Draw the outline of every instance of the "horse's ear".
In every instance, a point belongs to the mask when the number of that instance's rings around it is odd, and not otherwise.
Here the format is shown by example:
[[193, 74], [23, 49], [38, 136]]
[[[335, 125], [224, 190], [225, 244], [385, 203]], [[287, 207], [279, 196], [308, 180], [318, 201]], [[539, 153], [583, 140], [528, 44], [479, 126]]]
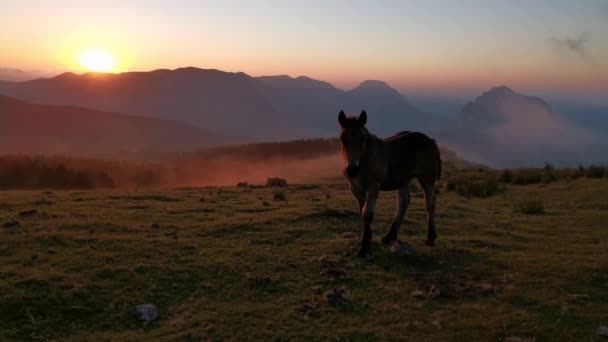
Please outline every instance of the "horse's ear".
[[362, 126], [364, 126], [366, 124], [367, 120], [367, 115], [364, 109], [359, 116], [358, 119], [359, 124]]
[[347, 118], [343, 110], [341, 110], [338, 117], [341, 127], [345, 127], [345, 126], [347, 123]]

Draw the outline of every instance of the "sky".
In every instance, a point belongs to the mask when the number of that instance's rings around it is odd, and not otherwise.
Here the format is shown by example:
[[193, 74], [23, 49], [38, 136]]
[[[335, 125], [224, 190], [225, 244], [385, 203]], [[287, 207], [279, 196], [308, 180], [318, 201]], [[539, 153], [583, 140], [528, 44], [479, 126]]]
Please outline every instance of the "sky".
[[284, 74], [295, 76], [303, 75], [328, 81], [341, 88], [348, 89], [367, 79], [383, 80], [404, 93], [453, 95], [472, 94], [495, 85], [505, 84], [522, 92], [576, 98], [604, 104], [608, 91], [608, 0], [565, 1], [561, 0], [474, 1], [470, 0], [416, 1], [339, 1], [195, 1], [125, 0], [121, 1], [1, 0], [0, 5], [0, 68], [14, 68], [48, 74], [66, 71], [85, 72], [81, 57], [92, 50], [108, 53], [114, 58], [113, 72], [139, 71], [190, 66], [245, 72], [253, 76]]

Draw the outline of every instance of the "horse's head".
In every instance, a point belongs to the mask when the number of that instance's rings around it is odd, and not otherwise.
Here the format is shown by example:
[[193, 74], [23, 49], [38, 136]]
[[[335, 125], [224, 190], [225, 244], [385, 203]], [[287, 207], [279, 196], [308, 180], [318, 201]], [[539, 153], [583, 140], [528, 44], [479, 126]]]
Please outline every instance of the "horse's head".
[[369, 133], [365, 127], [367, 120], [367, 115], [365, 111], [362, 111], [358, 117], [347, 117], [343, 111], [340, 111], [338, 119], [341, 127], [340, 139], [345, 165], [343, 171], [349, 178], [356, 178], [359, 172], [359, 164], [361, 157], [365, 151]]

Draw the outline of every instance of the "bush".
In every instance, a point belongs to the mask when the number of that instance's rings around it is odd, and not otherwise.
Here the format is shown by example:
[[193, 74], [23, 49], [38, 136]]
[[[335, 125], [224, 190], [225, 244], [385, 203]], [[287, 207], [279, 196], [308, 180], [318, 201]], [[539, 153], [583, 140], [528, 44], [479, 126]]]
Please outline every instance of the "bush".
[[546, 163], [543, 169], [544, 172], [542, 177], [542, 181], [546, 184], [548, 184], [552, 182], [557, 180], [557, 178], [554, 171], [555, 169], [552, 164], [548, 163]]
[[513, 175], [512, 171], [508, 169], [504, 169], [501, 173], [498, 178], [498, 181], [502, 183], [511, 183], [513, 180]]
[[503, 192], [505, 190], [504, 186], [499, 185], [494, 175], [489, 174], [482, 178], [478, 178], [462, 176], [448, 181], [447, 186], [447, 191], [455, 191], [460, 195], [466, 197], [480, 197], [482, 198], [489, 197], [499, 192]]
[[249, 187], [249, 186], [248, 182], [238, 182], [237, 184], [237, 188], [245, 188]]
[[281, 191], [276, 191], [273, 193], [273, 197], [275, 201], [285, 201], [287, 200], [285, 192]]
[[581, 165], [579, 165], [579, 167], [571, 173], [570, 178], [573, 179], [577, 179], [581, 177], [585, 176], [586, 172], [585, 168]]
[[519, 169], [514, 177], [512, 184], [521, 185], [536, 184], [541, 183], [543, 179], [543, 175], [544, 175], [542, 171], [538, 169]]
[[606, 173], [605, 167], [604, 166], [594, 165], [590, 165], [587, 170], [586, 175], [589, 178], [603, 178]]
[[513, 207], [514, 211], [517, 212], [528, 215], [539, 215], [544, 213], [544, 207], [542, 201], [535, 199], [527, 199], [515, 203]]
[[277, 177], [269, 177], [267, 180], [266, 186], [269, 187], [285, 187], [287, 186], [287, 182], [285, 179]]

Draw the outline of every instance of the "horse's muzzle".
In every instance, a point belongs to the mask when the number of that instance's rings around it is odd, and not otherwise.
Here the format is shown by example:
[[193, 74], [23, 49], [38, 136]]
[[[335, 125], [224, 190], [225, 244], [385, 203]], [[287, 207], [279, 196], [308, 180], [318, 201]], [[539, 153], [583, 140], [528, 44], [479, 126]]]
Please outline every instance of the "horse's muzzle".
[[346, 167], [345, 172], [349, 178], [356, 178], [359, 172], [359, 168], [357, 165], [353, 165], [351, 164]]

